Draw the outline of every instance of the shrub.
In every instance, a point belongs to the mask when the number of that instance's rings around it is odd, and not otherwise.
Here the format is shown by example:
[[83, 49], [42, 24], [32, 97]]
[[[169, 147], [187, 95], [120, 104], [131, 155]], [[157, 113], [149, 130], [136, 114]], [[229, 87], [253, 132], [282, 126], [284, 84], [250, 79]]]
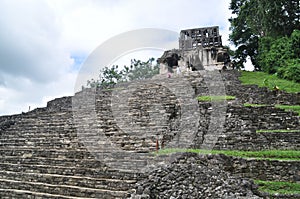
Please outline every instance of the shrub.
[[277, 39], [269, 38], [271, 37], [267, 37], [265, 38], [261, 38], [259, 45], [260, 45], [259, 50], [259, 63], [263, 71], [268, 72], [266, 73], [272, 74], [276, 73], [278, 69], [285, 66], [285, 64], [286, 60], [290, 59], [291, 53], [289, 52], [291, 48], [290, 41], [291, 40], [287, 37], [282, 37]]
[[290, 80], [297, 82], [300, 82], [300, 61], [296, 59], [292, 59], [294, 60], [289, 60], [286, 67], [281, 67], [278, 71], [277, 73], [280, 78], [282, 78]]
[[300, 30], [294, 30], [291, 36], [291, 49], [293, 50], [293, 54], [294, 58], [299, 59], [300, 55]]

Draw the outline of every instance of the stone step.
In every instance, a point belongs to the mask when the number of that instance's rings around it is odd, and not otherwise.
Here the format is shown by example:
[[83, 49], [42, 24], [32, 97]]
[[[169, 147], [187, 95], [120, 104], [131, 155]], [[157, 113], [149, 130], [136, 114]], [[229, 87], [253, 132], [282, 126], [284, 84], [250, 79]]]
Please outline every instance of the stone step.
[[[24, 149], [24, 153], [29, 151], [29, 153], [33, 153], [36, 150], [41, 150], [41, 148], [46, 151], [59, 150], [63, 149], [66, 150], [75, 150], [80, 152], [82, 151], [86, 151], [86, 146], [89, 145], [85, 141], [84, 145], [83, 143], [63, 141], [59, 143], [57, 142], [33, 142], [29, 141], [23, 142], [17, 142], [19, 141], [11, 142], [13, 141], [2, 143], [0, 145], [0, 155], [1, 153], [2, 148], [4, 151], [11, 150], [14, 155], [20, 152], [16, 151], [14, 153], [14, 149]], [[146, 143], [143, 141], [128, 142], [124, 141], [120, 141], [118, 142], [112, 141], [112, 143], [116, 144], [116, 147], [123, 150], [128, 151], [141, 152], [145, 153], [146, 152], [152, 152], [156, 150], [156, 146], [155, 142], [150, 142]], [[97, 150], [98, 148], [97, 146], [91, 147], [96, 143], [94, 142], [90, 142], [89, 150], [93, 151], [93, 149]], [[5, 152], [2, 154], [7, 154], [10, 152]], [[77, 156], [79, 155], [78, 153]]]
[[61, 195], [75, 197], [82, 197], [103, 198], [121, 198], [127, 195], [127, 191], [115, 191], [103, 189], [98, 189], [88, 188], [76, 186], [62, 185], [45, 183], [24, 181], [12, 180], [0, 178], [0, 185], [1, 189], [15, 189], [34, 192], [39, 192], [51, 194]]
[[296, 150], [300, 150], [300, 129], [299, 132], [263, 132], [257, 133], [263, 136], [265, 138], [270, 149], [285, 149]]
[[[89, 133], [84, 135], [85, 139], [84, 143], [80, 143], [80, 139], [72, 135], [72, 137], [66, 137], [68, 131], [60, 134], [42, 134], [34, 132], [31, 133], [25, 132], [19, 136], [19, 134], [11, 133], [7, 133], [1, 137], [0, 142], [0, 150], [2, 147], [7, 148], [19, 148], [24, 146], [25, 150], [28, 150], [25, 148], [42, 148], [47, 149], [70, 148], [76, 148], [83, 149], [85, 144], [86, 145], [92, 146], [99, 141], [99, 133]], [[151, 151], [155, 150], [156, 144], [156, 135], [139, 135], [134, 135], [116, 132], [111, 132], [108, 137], [111, 142], [115, 144], [120, 148], [127, 150], [133, 150], [137, 149], [139, 151]]]
[[[300, 149], [300, 129], [299, 132], [263, 132], [252, 134], [246, 133], [244, 137], [239, 133], [232, 133], [230, 132], [224, 133], [224, 137], [220, 138], [221, 139], [219, 145], [226, 144], [223, 142], [242, 142], [241, 145], [242, 145], [248, 142], [253, 146], [253, 150], [272, 149]], [[31, 150], [40, 149], [41, 146], [45, 150], [50, 150], [62, 148], [75, 148], [80, 151], [85, 150], [85, 146], [83, 144], [79, 144], [78, 141], [71, 141], [71, 139], [67, 139], [55, 138], [45, 140], [45, 138], [12, 138], [7, 141], [7, 139], [0, 139], [0, 151], [2, 148], [6, 149], [16, 149], [20, 148], [26, 150]], [[112, 142], [116, 144], [131, 144], [135, 145], [141, 143], [138, 141], [133, 141], [127, 137], [117, 137], [113, 138]], [[150, 139], [147, 146], [151, 146], [148, 150], [155, 148], [155, 143]], [[234, 149], [239, 149], [238, 147]]]
[[[48, 132], [65, 131], [69, 131], [67, 130], [74, 131], [74, 128], [72, 124], [67, 125], [57, 124], [51, 124], [50, 126], [48, 122], [48, 125], [35, 125], [27, 124], [27, 126], [24, 122], [24, 124], [15, 124], [15, 125], [10, 127], [7, 131], [12, 131], [20, 132], [18, 131], [27, 132], [25, 131], [34, 132], [44, 132], [44, 131]], [[63, 118], [62, 121], [64, 121]]]
[[147, 158], [146, 156], [143, 160], [137, 155], [138, 156], [132, 155], [134, 156], [127, 155], [124, 157], [117, 157], [119, 158], [112, 156], [115, 154], [110, 154], [110, 152], [107, 156], [105, 153], [94, 154], [99, 157], [98, 158], [99, 160], [103, 157], [105, 156], [105, 161], [101, 162], [97, 160], [96, 160], [94, 156], [88, 156], [88, 158], [81, 157], [75, 158], [73, 157], [59, 156], [56, 154], [51, 155], [53, 156], [48, 155], [43, 157], [39, 156], [37, 156], [31, 155], [35, 153], [26, 153], [21, 156], [11, 155], [13, 152], [11, 153], [3, 154], [4, 158], [0, 161], [4, 163], [9, 163], [12, 159], [13, 163], [20, 162], [20, 163], [45, 164], [58, 165], [56, 164], [63, 165], [71, 165], [69, 166], [76, 165], [73, 163], [77, 162], [83, 165], [88, 166], [92, 166], [92, 168], [97, 166], [103, 166], [107, 165], [108, 168], [110, 164], [116, 165], [114, 164], [116, 164], [120, 166], [123, 170], [122, 166], [126, 167], [129, 165], [143, 166], [147, 164]]
[[38, 157], [46, 158], [50, 158], [71, 159], [94, 159], [93, 155], [86, 150], [80, 150], [52, 149], [54, 148], [50, 149], [45, 148], [45, 149], [36, 148], [32, 149], [24, 147], [17, 148], [13, 148], [9, 149], [10, 148], [1, 147], [0, 150], [0, 154], [2, 157], [9, 156], [15, 156], [21, 158], [40, 158]]
[[44, 193], [40, 192], [36, 192], [25, 190], [14, 189], [8, 188], [10, 189], [4, 189], [0, 188], [0, 194], [2, 199], [12, 199], [10, 198], [19, 199], [59, 199], [94, 199], [96, 198], [88, 197], [77, 197], [67, 196], [55, 194]]
[[300, 132], [260, 132], [258, 133], [250, 131], [246, 131], [242, 132], [238, 131], [234, 131], [232, 132], [228, 132], [224, 133], [224, 136], [220, 136], [214, 148], [214, 149], [229, 150], [244, 150], [248, 151], [265, 150], [300, 150]]
[[36, 119], [37, 121], [35, 122], [30, 120], [28, 121], [21, 121], [14, 123], [16, 124], [12, 126], [9, 128], [13, 128], [17, 125], [22, 125], [33, 128], [44, 127], [55, 127], [55, 126], [64, 128], [63, 127], [67, 128], [69, 126], [73, 124], [73, 121], [69, 121], [68, 123], [69, 118], [61, 118], [58, 120], [57, 121], [50, 118], [48, 120], [44, 120], [44, 121], [37, 119]]
[[[70, 130], [70, 131], [74, 130], [73, 124], [53, 124], [49, 125], [49, 123], [45, 124], [38, 125], [26, 124], [27, 123], [21, 124], [16, 123], [16, 124], [10, 127], [7, 131], [13, 131], [20, 130], [24, 132], [29, 131], [45, 132], [43, 131], [50, 132], [61, 131]], [[63, 118], [62, 121], [65, 121]]]
[[120, 179], [102, 178], [97, 178], [97, 176], [91, 177], [80, 176], [72, 175], [68, 175], [52, 174], [46, 173], [24, 172], [17, 172], [1, 170], [0, 173], [0, 178], [9, 180], [24, 181], [30, 182], [49, 183], [57, 185], [62, 185], [77, 186], [87, 188], [101, 189], [105, 189], [121, 191], [126, 191], [131, 188], [132, 188], [134, 183], [136, 183], [136, 180], [124, 180]]
[[[19, 126], [18, 129], [12, 129], [8, 130], [1, 135], [1, 138], [15, 138], [28, 139], [35, 138], [33, 139], [51, 138], [55, 138], [59, 139], [64, 138], [76, 138], [77, 136], [77, 131], [74, 129], [65, 129], [47, 128], [25, 129], [21, 126]], [[115, 126], [107, 127], [96, 127], [94, 126], [90, 129], [93, 131], [89, 132], [82, 132], [82, 135], [86, 135], [86, 137], [91, 136], [97, 136], [102, 135], [98, 132], [102, 132], [107, 136], [112, 135], [116, 136], [120, 139], [124, 138], [125, 139], [129, 136], [134, 139], [139, 139], [145, 137], [154, 137], [157, 135], [155, 134], [143, 135], [142, 131], [150, 131], [149, 128], [131, 129], [131, 131], [128, 129], [124, 129], [117, 131]], [[150, 127], [155, 130], [155, 129], [160, 130], [158, 129], [167, 128], [164, 126], [158, 126], [154, 127]], [[80, 127], [79, 125], [78, 128]]]
[[223, 155], [198, 155], [204, 158], [200, 162], [208, 162], [213, 165], [217, 165], [222, 169], [242, 178], [248, 178], [260, 180], [271, 181], [280, 181], [295, 182], [299, 182], [300, 176], [299, 170], [300, 166], [300, 161], [290, 160], [274, 160], [270, 159], [250, 158], [243, 158], [231, 156]]
[[77, 135], [75, 131], [74, 130], [72, 131], [68, 130], [64, 131], [62, 130], [58, 131], [46, 129], [43, 132], [41, 128], [39, 131], [31, 129], [31, 130], [26, 131], [22, 129], [22, 131], [20, 128], [20, 131], [16, 130], [11, 130], [7, 131], [1, 135], [1, 138], [4, 139], [12, 139], [16, 138], [25, 139], [33, 139], [31, 138], [38, 139], [45, 139], [54, 138], [58, 139], [69, 138], [77, 138]]
[[120, 159], [116, 159], [112, 160], [108, 159], [104, 162], [98, 160], [93, 157], [89, 159], [83, 159], [61, 158], [37, 157], [28, 157], [8, 156], [4, 156], [1, 160], [0, 165], [3, 164], [3, 169], [11, 169], [7, 167], [11, 164], [21, 169], [30, 170], [41, 169], [41, 173], [46, 172], [57, 173], [62, 175], [66, 173], [72, 174], [77, 173], [81, 175], [86, 172], [91, 174], [92, 177], [95, 172], [101, 172], [105, 175], [105, 171], [110, 172], [120, 171], [124, 171], [125, 174], [129, 174], [130, 179], [133, 175], [130, 174], [135, 174], [136, 171], [129, 168], [111, 167], [108, 164], [115, 162], [124, 166], [129, 165], [146, 165], [145, 158], [139, 160], [139, 157], [135, 157], [127, 159], [122, 160]]
[[103, 166], [98, 164], [98, 167], [94, 165], [93, 167], [88, 167], [92, 165], [74, 165], [73, 166], [69, 165], [55, 165], [43, 164], [43, 162], [34, 162], [31, 164], [27, 162], [17, 162], [10, 161], [12, 162], [1, 162], [0, 165], [2, 170], [7, 171], [23, 173], [29, 172], [30, 173], [43, 173], [57, 175], [80, 176], [89, 178], [93, 178], [97, 175], [97, 178], [113, 179], [126, 180], [135, 180], [139, 178], [140, 174], [136, 173], [136, 171], [128, 170], [118, 170]]
[[75, 148], [81, 150], [85, 149], [85, 148], [82, 143], [81, 143], [77, 141], [73, 141], [69, 139], [62, 139], [58, 140], [54, 139], [45, 139], [35, 140], [31, 138], [32, 139], [21, 139], [13, 138], [8, 141], [4, 141], [8, 139], [0, 139], [0, 151], [3, 147], [5, 149], [22, 148], [33, 149], [31, 150], [37, 149], [41, 149], [41, 148], [46, 150], [57, 149], [62, 149]]
[[[104, 147], [102, 150], [96, 148], [92, 150], [88, 151], [86, 149], [82, 150], [78, 150], [46, 149], [42, 149], [36, 148], [32, 149], [24, 147], [22, 148], [13, 148], [9, 149], [1, 147], [0, 150], [0, 155], [3, 157], [15, 157], [21, 159], [36, 159], [34, 158], [43, 159], [62, 159], [68, 161], [73, 161], [71, 160], [78, 161], [92, 161], [95, 159], [95, 155], [100, 158], [105, 156], [106, 157], [110, 157], [114, 156], [114, 159], [119, 161], [121, 163], [126, 163], [131, 161], [135, 164], [139, 164], [139, 162], [143, 162], [144, 157], [148, 153], [135, 153], [131, 151], [127, 151], [125, 155], [122, 150], [121, 154], [116, 152], [108, 150], [106, 152]], [[133, 161], [132, 159], [129, 160], [123, 159], [127, 157], [125, 156], [136, 157]]]
[[[34, 118], [30, 117], [26, 118], [23, 117], [23, 118], [17, 121], [17, 124], [28, 124], [32, 126], [39, 125], [49, 125], [58, 124], [62, 126], [67, 126], [65, 125], [72, 124], [73, 122], [72, 114], [64, 117], [54, 116], [48, 115], [50, 116], [43, 117], [41, 114], [41, 117]], [[66, 122], [61, 122], [64, 121]]]

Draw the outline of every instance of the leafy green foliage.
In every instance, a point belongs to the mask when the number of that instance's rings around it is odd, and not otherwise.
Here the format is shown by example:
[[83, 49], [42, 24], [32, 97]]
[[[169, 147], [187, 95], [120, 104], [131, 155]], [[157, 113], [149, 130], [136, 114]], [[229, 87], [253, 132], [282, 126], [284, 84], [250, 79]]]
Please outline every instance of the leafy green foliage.
[[252, 0], [253, 1], [241, 0], [232, 0], [229, 8], [231, 9], [235, 17], [230, 18], [229, 20], [231, 24], [230, 31], [231, 29], [231, 33], [229, 36], [230, 39], [237, 48], [233, 57], [233, 63], [236, 68], [244, 68], [243, 64], [248, 56], [250, 56], [250, 58], [256, 68], [259, 69], [256, 63], [255, 65], [257, 55], [258, 41], [259, 32], [255, 31], [255, 27], [251, 27], [251, 24], [255, 24], [251, 20], [255, 21], [253, 13], [257, 13], [257, 9], [255, 12], [254, 10], [257, 6], [257, 2]]
[[286, 37], [282, 37], [278, 39], [274, 39], [270, 37], [265, 37], [260, 39], [259, 46], [259, 63], [261, 67], [262, 70], [268, 73], [273, 74], [277, 72], [278, 68], [279, 68], [285, 65], [285, 60], [289, 58], [290, 54], [288, 52], [290, 48], [289, 41], [290, 40]]
[[278, 78], [276, 75], [270, 75], [266, 73], [262, 72], [258, 72], [242, 71], [241, 74], [240, 78], [239, 78], [243, 85], [250, 85], [252, 84], [257, 85], [260, 87], [267, 87], [271, 90], [273, 90], [275, 85], [280, 89], [278, 90], [283, 90], [290, 93], [296, 93], [300, 92], [300, 83], [298, 83], [291, 81]]
[[300, 58], [300, 47], [299, 49], [300, 43], [300, 30], [298, 29], [296, 30], [294, 30], [291, 36], [291, 48], [293, 51], [293, 57], [296, 58]]
[[87, 86], [94, 88], [94, 87], [109, 88], [113, 87], [116, 83], [121, 81], [123, 78], [123, 72], [118, 70], [118, 65], [114, 65], [110, 68], [106, 67], [105, 68], [100, 70], [100, 72], [99, 79], [97, 80], [92, 79], [87, 81]]
[[148, 61], [144, 62], [140, 60], [133, 59], [131, 62], [130, 68], [125, 66], [125, 73], [129, 81], [138, 80], [142, 80], [151, 78], [155, 75], [159, 73], [159, 65], [157, 65], [157, 64], [153, 66], [152, 63], [154, 60], [154, 58], [150, 58]]
[[300, 83], [300, 60], [295, 61], [287, 62], [288, 63], [286, 67], [283, 67], [279, 68], [278, 72], [278, 76], [282, 78], [294, 81]]
[[290, 37], [284, 36], [285, 37], [280, 37], [276, 39], [269, 37], [264, 37], [260, 39], [259, 44], [259, 51], [258, 49], [259, 55], [258, 62], [262, 70], [268, 73], [272, 74], [277, 73], [279, 77], [297, 82], [300, 82], [300, 57], [299, 59], [300, 53], [300, 30], [295, 30]]
[[142, 80], [150, 78], [159, 73], [159, 68], [158, 64], [154, 65], [152, 64], [154, 60], [154, 58], [150, 58], [149, 60], [145, 62], [140, 60], [133, 59], [130, 66], [124, 66], [124, 68], [123, 69], [119, 69], [118, 65], [114, 65], [110, 68], [108, 67], [104, 67], [104, 68], [100, 70], [99, 79], [95, 80], [95, 79], [88, 80], [87, 82], [87, 86], [93, 88], [97, 87], [98, 88], [103, 88], [108, 89], [114, 87], [117, 83], [130, 81], [137, 80]]
[[[230, 39], [237, 48], [235, 52], [233, 64], [234, 63], [237, 68], [244, 68], [243, 64], [248, 56], [249, 56], [256, 70], [262, 69], [258, 60], [262, 61], [263, 56], [258, 58], [259, 53], [258, 49], [260, 45], [264, 45], [261, 50], [270, 49], [269, 43], [273, 40], [282, 37], [288, 37], [292, 34], [294, 30], [298, 30], [300, 26], [299, 12], [299, 0], [293, 0], [288, 1], [284, 0], [259, 0], [261, 1], [253, 0], [232, 0], [229, 8], [232, 12], [233, 16], [229, 20], [231, 24], [231, 30]], [[274, 62], [279, 57], [274, 57], [274, 53], [278, 53], [273, 51], [270, 60], [267, 60], [265, 64]], [[271, 72], [274, 73], [273, 69], [279, 66], [276, 64], [271, 66]], [[299, 44], [297, 47], [297, 40], [296, 38], [294, 48], [299, 49]], [[262, 38], [267, 37], [267, 40]], [[263, 41], [259, 40], [263, 39]]]

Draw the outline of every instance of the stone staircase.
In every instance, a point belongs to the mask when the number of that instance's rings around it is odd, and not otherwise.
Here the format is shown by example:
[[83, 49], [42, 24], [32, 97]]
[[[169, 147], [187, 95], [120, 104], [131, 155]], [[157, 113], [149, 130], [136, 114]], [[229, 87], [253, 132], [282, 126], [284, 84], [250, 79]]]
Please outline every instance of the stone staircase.
[[[104, 159], [106, 164], [114, 168], [134, 170], [139, 171], [145, 169], [148, 165], [154, 163], [154, 156], [151, 152], [155, 151], [156, 147], [161, 148], [163, 143], [173, 148], [183, 145], [189, 147], [192, 141], [188, 136], [197, 130], [197, 126], [199, 121], [194, 119], [199, 115], [197, 101], [194, 97], [194, 88], [186, 86], [187, 82], [179, 78], [175, 79], [167, 79], [162, 77], [158, 77], [154, 80], [117, 85], [113, 90], [104, 91], [88, 89], [75, 95], [73, 99], [73, 108], [76, 128], [79, 129], [78, 137], [88, 150], [92, 152], [97, 159], [102, 160]], [[185, 129], [185, 133], [178, 134], [182, 129]], [[179, 139], [172, 139], [177, 135]]]
[[[300, 138], [299, 134], [300, 128], [299, 116], [293, 112], [287, 112], [274, 106], [256, 107], [251, 107], [233, 106], [229, 105], [227, 109], [226, 123], [224, 128], [225, 130], [223, 136], [220, 136], [218, 143], [215, 145], [214, 149], [229, 150], [275, 150], [300, 150]], [[282, 130], [284, 132], [278, 132], [278, 130]], [[267, 130], [264, 133], [263, 130]]]
[[[253, 92], [246, 87], [239, 85], [236, 72], [232, 71], [222, 73], [216, 76], [212, 73], [206, 73], [201, 71], [183, 75], [175, 78], [166, 78], [158, 75], [154, 80], [131, 84], [118, 85], [114, 90], [97, 90], [87, 89], [78, 93], [73, 97], [66, 97], [49, 101], [47, 107], [18, 115], [0, 117], [0, 192], [1, 198], [125, 198], [134, 187], [136, 182], [145, 177], [145, 173], [141, 172], [141, 168], [147, 167], [154, 157], [152, 152], [156, 150], [158, 139], [159, 147], [175, 148], [200, 147], [211, 149], [238, 150], [286, 149], [299, 150], [299, 131], [285, 133], [269, 132], [255, 132], [261, 129], [299, 129], [299, 116], [292, 112], [286, 112], [273, 106], [271, 102], [265, 107], [244, 107], [243, 103], [250, 102], [250, 98], [244, 97], [238, 92], [251, 92], [247, 96], [264, 93], [260, 88], [255, 88]], [[235, 168], [223, 168], [244, 177], [254, 177], [255, 173], [262, 174], [265, 169], [263, 165], [270, 167], [264, 179], [273, 179], [277, 168], [293, 168], [298, 166], [298, 162], [280, 162], [272, 161], [259, 163], [250, 161]], [[238, 100], [226, 102], [198, 102], [194, 99], [199, 95], [239, 95]], [[294, 100], [300, 96], [281, 93], [282, 99], [289, 98], [288, 104], [297, 104]], [[298, 181], [295, 172], [289, 176], [276, 173], [279, 179]], [[261, 103], [266, 101], [259, 96], [255, 102]], [[233, 90], [235, 86], [239, 86], [239, 91]], [[247, 170], [240, 169], [246, 164]], [[237, 164], [243, 160], [234, 160]]]
[[126, 196], [127, 192], [137, 180], [138, 175], [131, 171], [118, 171], [108, 168], [102, 163], [96, 160], [93, 156], [78, 140], [75, 128], [73, 124], [72, 112], [68, 111], [54, 112], [45, 109], [37, 112], [39, 113], [32, 112], [28, 113], [22, 117], [13, 125], [1, 132], [0, 149], [1, 158], [0, 165], [1, 169], [0, 174], [0, 192], [1, 198], [121, 198]]
[[[218, 141], [214, 140], [210, 143], [214, 145], [213, 149], [230, 150], [265, 150], [274, 149], [283, 150], [288, 149], [295, 150], [299, 150], [300, 137], [296, 130], [300, 130], [300, 121], [297, 113], [285, 111], [274, 106], [277, 103], [286, 100], [284, 104], [300, 104], [300, 94], [293, 94], [282, 92], [278, 95], [274, 92], [251, 85], [241, 85], [239, 78], [239, 71], [221, 71], [221, 77], [222, 85], [226, 90], [223, 95], [233, 95], [237, 99], [225, 102], [225, 110], [220, 112], [220, 106], [217, 105], [224, 102], [199, 102], [200, 112], [200, 118], [199, 129], [194, 141], [196, 148], [202, 148], [206, 135], [211, 135], [217, 137]], [[214, 86], [207, 86], [208, 82], [214, 82], [209, 75], [202, 72], [194, 72], [185, 76], [195, 90], [195, 96], [213, 95]], [[216, 126], [222, 129], [221, 133], [216, 131], [217, 127], [209, 129], [209, 127], [214, 126], [219, 123], [218, 118], [225, 115], [224, 126]], [[243, 103], [251, 103], [264, 104], [264, 107], [245, 107]], [[296, 131], [280, 133], [269, 131], [272, 130], [294, 130]], [[218, 112], [217, 117], [212, 116], [213, 112]], [[258, 130], [265, 130], [269, 132], [255, 132]]]

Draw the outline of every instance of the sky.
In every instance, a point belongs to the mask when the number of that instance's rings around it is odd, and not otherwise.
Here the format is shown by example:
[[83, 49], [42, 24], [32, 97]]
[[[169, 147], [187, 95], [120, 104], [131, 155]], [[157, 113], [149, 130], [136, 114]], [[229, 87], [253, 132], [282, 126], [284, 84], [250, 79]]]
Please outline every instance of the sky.
[[[212, 26], [219, 26], [222, 37], [223, 45], [228, 45], [229, 24], [228, 20], [232, 14], [228, 8], [231, 0], [110, 0], [0, 0], [0, 106], [0, 115], [18, 114], [29, 110], [29, 105], [31, 110], [38, 107], [45, 107], [48, 101], [60, 97], [74, 95], [74, 90], [76, 79], [84, 62], [95, 49], [111, 38], [129, 31], [146, 28], [164, 29], [179, 32], [184, 29]], [[144, 59], [151, 56], [147, 50], [143, 52], [136, 52], [119, 58], [116, 63], [125, 65], [130, 58]], [[158, 56], [161, 52], [155, 51], [154, 56]]]

